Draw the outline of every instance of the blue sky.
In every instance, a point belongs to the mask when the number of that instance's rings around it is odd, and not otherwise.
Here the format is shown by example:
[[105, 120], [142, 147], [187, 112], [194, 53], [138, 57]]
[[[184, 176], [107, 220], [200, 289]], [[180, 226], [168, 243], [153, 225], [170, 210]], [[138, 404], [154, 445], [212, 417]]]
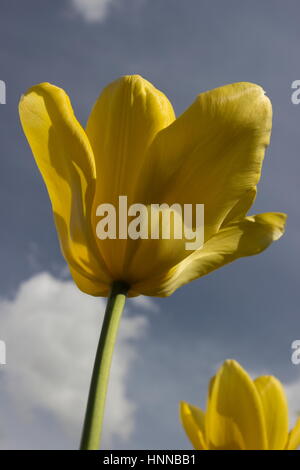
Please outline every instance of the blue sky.
[[[275, 375], [287, 385], [293, 410], [300, 409], [296, 391], [300, 380], [300, 368], [291, 364], [291, 342], [300, 337], [299, 288], [299, 169], [299, 141], [300, 107], [291, 103], [291, 82], [300, 78], [298, 53], [300, 5], [296, 0], [254, 1], [250, 2], [211, 0], [181, 2], [173, 0], [75, 1], [4, 0], [1, 4], [0, 27], [0, 78], [7, 84], [7, 104], [0, 106], [0, 212], [1, 216], [0, 311], [0, 339], [7, 341], [7, 365], [0, 368], [1, 415], [0, 448], [76, 448], [78, 439], [96, 340], [95, 333], [104, 303], [78, 293], [69, 281], [65, 264], [60, 253], [47, 194], [20, 127], [17, 111], [18, 98], [33, 84], [48, 81], [64, 88], [70, 96], [78, 118], [85, 123], [91, 107], [103, 86], [121, 75], [139, 73], [167, 94], [178, 115], [191, 104], [198, 93], [224, 84], [241, 81], [251, 81], [262, 85], [274, 106], [273, 134], [264, 165], [257, 200], [250, 213], [269, 211], [286, 211], [289, 217], [286, 235], [260, 256], [240, 260], [180, 289], [167, 299], [129, 301], [119, 352], [115, 359], [112, 386], [116, 388], [107, 411], [111, 429], [106, 435], [106, 445], [115, 448], [190, 448], [179, 423], [177, 409], [180, 398], [204, 406], [208, 380], [225, 358], [234, 357], [253, 374], [267, 373]], [[72, 316], [72, 309], [79, 301], [82, 309]], [[49, 296], [52, 291], [58, 298], [57, 306]], [[75, 356], [76, 367], [66, 361]], [[62, 371], [69, 367], [71, 371], [65, 376]], [[38, 328], [45, 322], [50, 328]], [[82, 338], [82, 324], [87, 331]]]

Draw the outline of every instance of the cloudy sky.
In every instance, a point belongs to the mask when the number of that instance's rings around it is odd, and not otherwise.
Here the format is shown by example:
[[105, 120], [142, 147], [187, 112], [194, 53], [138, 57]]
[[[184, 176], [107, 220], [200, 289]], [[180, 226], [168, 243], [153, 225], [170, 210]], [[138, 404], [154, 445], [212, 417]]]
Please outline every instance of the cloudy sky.
[[287, 234], [260, 256], [240, 260], [179, 290], [170, 298], [129, 300], [123, 320], [113, 366], [103, 445], [110, 448], [191, 448], [178, 422], [178, 402], [182, 399], [204, 406], [208, 380], [222, 361], [230, 357], [235, 358], [254, 375], [265, 373], [276, 375], [286, 386], [290, 400], [291, 418], [300, 410], [300, 367], [291, 363], [291, 342], [300, 338], [299, 284], [299, 235], [300, 107], [291, 103], [291, 83], [300, 78], [298, 45], [300, 6], [298, 0], [242, 2], [238, 0], [191, 0], [184, 2], [173, 0], [43, 0], [3, 0], [1, 4], [0, 27], [0, 79], [7, 83], [7, 104], [0, 106], [0, 212], [1, 216], [0, 309], [0, 339], [7, 343], [7, 365], [0, 367], [0, 447], [18, 449], [77, 448], [93, 359], [105, 302], [82, 294], [74, 287], [60, 253], [47, 194], [20, 127], [17, 111], [18, 97], [34, 84], [47, 80], [64, 88], [70, 96], [78, 118], [85, 123], [91, 107], [103, 86], [123, 74], [139, 73], [167, 94], [179, 115], [192, 102], [198, 93], [228, 83], [248, 80], [262, 85], [273, 102], [274, 120], [272, 140], [265, 162], [257, 200], [251, 212], [282, 211], [289, 213]]

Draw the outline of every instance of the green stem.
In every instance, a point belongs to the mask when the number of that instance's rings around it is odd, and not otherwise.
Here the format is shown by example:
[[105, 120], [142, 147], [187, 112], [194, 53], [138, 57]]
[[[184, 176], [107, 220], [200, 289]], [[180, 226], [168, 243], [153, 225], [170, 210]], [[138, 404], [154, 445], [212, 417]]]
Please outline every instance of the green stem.
[[122, 282], [115, 282], [112, 286], [111, 292], [107, 304], [105, 314], [100, 337], [95, 359], [85, 417], [80, 448], [82, 450], [95, 450], [99, 449], [104, 412], [106, 396], [113, 351], [117, 335], [119, 325], [126, 298], [128, 287]]

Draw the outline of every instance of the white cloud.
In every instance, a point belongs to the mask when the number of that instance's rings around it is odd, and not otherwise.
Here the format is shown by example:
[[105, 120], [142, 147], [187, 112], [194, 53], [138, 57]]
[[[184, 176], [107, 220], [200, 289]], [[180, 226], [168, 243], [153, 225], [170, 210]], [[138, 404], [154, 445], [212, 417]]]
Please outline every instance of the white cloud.
[[114, 9], [116, 10], [126, 6], [126, 7], [130, 6], [136, 8], [144, 4], [145, 0], [125, 0], [128, 4], [124, 5], [124, 0], [72, 0], [68, 0], [71, 14], [80, 15], [87, 23], [99, 23], [104, 22]]
[[88, 22], [101, 22], [105, 20], [109, 13], [111, 7], [117, 4], [118, 0], [70, 0], [71, 8], [72, 6], [73, 11], [81, 16]]
[[[19, 434], [20, 429], [26, 430], [35, 425], [40, 427], [39, 432], [47, 432], [47, 422], [56, 424], [62, 432], [62, 440], [76, 446], [79, 440], [93, 361], [101, 325], [105, 303], [104, 299], [90, 297], [81, 293], [72, 282], [56, 279], [47, 273], [41, 273], [22, 283], [13, 300], [0, 300], [1, 338], [6, 341], [7, 351], [7, 365], [1, 369], [0, 377], [2, 381], [2, 401], [0, 406], [4, 412], [8, 407], [14, 416], [14, 427], [11, 422], [11, 413], [1, 413], [7, 417], [1, 418], [1, 431], [0, 436], [4, 445], [15, 448], [36, 448], [29, 435]], [[129, 316], [125, 314], [122, 320], [121, 327], [113, 362], [103, 442], [104, 446], [113, 446], [114, 439], [122, 439], [126, 441], [134, 430], [135, 424], [135, 405], [127, 395], [127, 383], [131, 368], [137, 356], [135, 342], [145, 334], [146, 320], [143, 315]], [[38, 422], [46, 417], [46, 425]], [[3, 393], [8, 398], [3, 400]]]
[[149, 297], [142, 296], [139, 296], [131, 298], [132, 303], [135, 308], [139, 309], [139, 308], [148, 312], [158, 313], [160, 310], [157, 304]]

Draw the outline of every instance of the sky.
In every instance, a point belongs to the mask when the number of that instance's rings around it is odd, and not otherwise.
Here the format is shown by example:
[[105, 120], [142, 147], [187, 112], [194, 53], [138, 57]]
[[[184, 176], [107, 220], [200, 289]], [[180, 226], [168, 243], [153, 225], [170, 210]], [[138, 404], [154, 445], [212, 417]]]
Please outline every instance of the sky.
[[186, 2], [171, 0], [94, 0], [28, 1], [3, 0], [1, 4], [0, 27], [0, 79], [6, 83], [6, 104], [0, 104], [0, 215], [0, 337], [7, 345], [7, 364], [0, 367], [0, 449], [77, 449], [79, 441], [92, 364], [106, 300], [83, 295], [74, 285], [60, 251], [47, 193], [20, 126], [17, 109], [19, 98], [31, 85], [47, 81], [64, 88], [71, 98], [77, 116], [84, 125], [95, 100], [104, 86], [123, 74], [140, 74], [164, 92], [173, 104], [177, 115], [184, 111], [199, 93], [228, 83], [248, 81], [260, 84], [272, 101], [274, 114], [271, 144], [267, 152], [256, 201], [250, 212], [280, 211], [288, 213], [287, 231], [283, 238], [258, 256], [239, 260], [183, 287], [167, 299], [143, 298], [128, 300], [114, 357], [103, 443], [106, 449], [191, 449], [178, 418], [178, 402], [184, 400], [204, 407], [208, 382], [224, 359], [235, 358], [253, 375], [274, 374], [284, 383], [289, 399], [291, 424], [300, 408], [300, 367], [291, 363], [291, 343], [300, 338], [299, 285], [299, 235], [300, 107], [291, 102], [292, 82], [300, 78], [298, 46], [300, 6], [298, 0], [241, 2], [237, 0], [190, 0]]

